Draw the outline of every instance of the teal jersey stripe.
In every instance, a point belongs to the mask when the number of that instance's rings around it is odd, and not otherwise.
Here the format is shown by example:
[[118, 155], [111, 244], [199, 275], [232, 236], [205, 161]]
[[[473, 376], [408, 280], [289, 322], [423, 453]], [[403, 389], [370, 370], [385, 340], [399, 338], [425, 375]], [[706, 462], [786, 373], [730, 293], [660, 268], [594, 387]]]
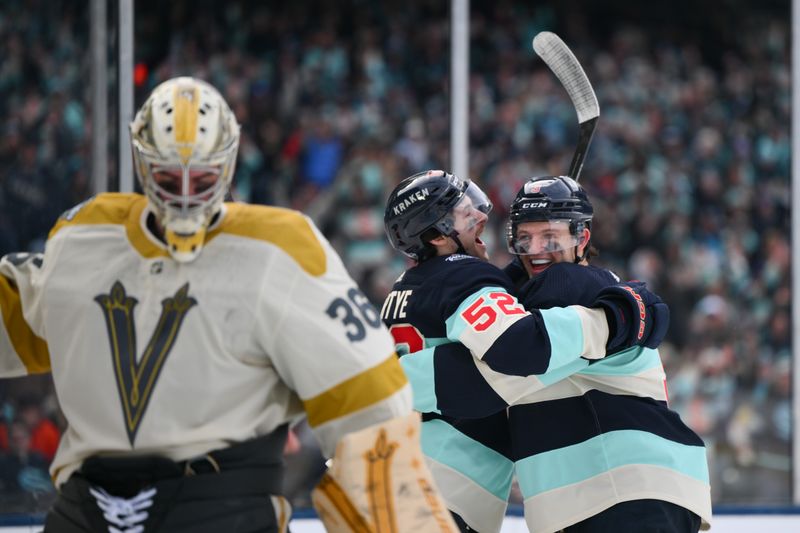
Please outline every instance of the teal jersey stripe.
[[551, 385], [575, 374], [580, 372], [587, 367], [589, 367], [589, 361], [581, 358], [578, 358], [562, 367], [549, 370], [544, 374], [536, 376], [542, 383], [547, 386]]
[[547, 331], [551, 346], [550, 360], [548, 370], [564, 366], [581, 356], [584, 347], [583, 326], [578, 312], [570, 308], [552, 308], [540, 311]]
[[434, 370], [434, 348], [427, 348], [420, 351], [400, 357], [400, 362], [412, 388], [413, 406], [416, 411], [426, 413], [436, 413], [441, 414], [437, 407]]
[[709, 478], [705, 447], [680, 444], [645, 431], [631, 430], [621, 430], [603, 434], [584, 442], [522, 459], [516, 463], [517, 476], [523, 496], [527, 498], [551, 490], [580, 482], [617, 467], [628, 465], [643, 464], [659, 466], [675, 471], [708, 484]]
[[466, 321], [461, 317], [461, 313], [482, 296], [490, 292], [507, 292], [507, 290], [501, 287], [493, 286], [495, 287], [485, 287], [477, 291], [468, 297], [464, 299], [455, 312], [445, 321], [447, 334], [448, 338], [456, 341], [460, 339], [463, 331], [467, 326]]
[[445, 421], [436, 419], [422, 423], [421, 441], [424, 454], [434, 460], [450, 467], [471, 479], [474, 483], [502, 500], [506, 500], [510, 492], [514, 466], [511, 460], [461, 433]]
[[661, 366], [660, 355], [656, 349], [637, 347], [633, 347], [626, 350], [610, 356], [596, 362], [579, 373], [590, 375], [620, 375], [631, 376]]
[[431, 337], [433, 338], [424, 338], [424, 344], [425, 348], [429, 348], [454, 342], [447, 338]]

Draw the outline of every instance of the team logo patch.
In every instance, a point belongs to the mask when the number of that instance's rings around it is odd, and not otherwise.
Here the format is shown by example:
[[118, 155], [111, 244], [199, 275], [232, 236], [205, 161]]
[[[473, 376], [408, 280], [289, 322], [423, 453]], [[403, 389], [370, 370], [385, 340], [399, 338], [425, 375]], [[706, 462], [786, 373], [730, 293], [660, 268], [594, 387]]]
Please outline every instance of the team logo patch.
[[524, 184], [524, 193], [531, 194], [540, 192], [542, 186], [548, 186], [555, 183], [556, 179], [551, 179], [547, 180], [542, 180], [534, 182], [528, 182]]
[[430, 195], [428, 188], [422, 188], [422, 189], [415, 191], [400, 199], [393, 205], [392, 210], [395, 215], [398, 215], [403, 212], [414, 204], [420, 202], [424, 202]]
[[188, 295], [189, 287], [188, 282], [179, 288], [175, 295], [162, 301], [162, 310], [157, 324], [141, 357], [137, 360], [137, 340], [133, 310], [139, 300], [128, 296], [121, 282], [116, 281], [108, 294], [101, 294], [93, 298], [102, 308], [108, 332], [114, 373], [123, 410], [126, 431], [132, 446], [157, 380], [176, 339], [185, 316], [198, 301]]
[[549, 201], [533, 201], [524, 203], [520, 206], [520, 209], [541, 209], [549, 207]]

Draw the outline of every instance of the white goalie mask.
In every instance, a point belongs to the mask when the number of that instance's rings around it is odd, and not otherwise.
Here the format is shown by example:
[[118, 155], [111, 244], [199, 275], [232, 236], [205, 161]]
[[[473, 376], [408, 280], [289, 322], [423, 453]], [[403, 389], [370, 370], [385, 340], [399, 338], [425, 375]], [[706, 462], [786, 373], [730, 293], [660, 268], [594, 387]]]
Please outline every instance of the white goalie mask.
[[168, 249], [173, 258], [180, 262], [188, 262], [197, 258], [203, 246], [208, 226], [215, 214], [219, 212], [233, 177], [238, 148], [240, 128], [231, 109], [217, 90], [205, 82], [189, 77], [177, 77], [164, 82], [155, 88], [138, 112], [130, 126], [135, 172], [163, 230]]

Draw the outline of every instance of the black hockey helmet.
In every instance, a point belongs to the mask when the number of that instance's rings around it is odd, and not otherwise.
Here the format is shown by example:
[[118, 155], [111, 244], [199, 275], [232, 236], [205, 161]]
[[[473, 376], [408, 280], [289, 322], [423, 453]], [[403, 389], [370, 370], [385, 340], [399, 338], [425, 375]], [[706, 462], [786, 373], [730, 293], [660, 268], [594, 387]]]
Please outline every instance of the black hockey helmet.
[[557, 220], [569, 222], [570, 234], [577, 236], [585, 228], [589, 229], [593, 215], [593, 207], [585, 190], [572, 178], [565, 176], [537, 176], [529, 179], [519, 191], [510, 208], [509, 221], [507, 228], [508, 249], [512, 253], [520, 253], [515, 243], [518, 223], [526, 222], [549, 221]]
[[451, 236], [458, 244], [458, 233], [454, 228], [453, 208], [466, 196], [470, 198], [474, 207], [484, 213], [488, 213], [493, 206], [481, 189], [469, 180], [463, 180], [456, 176], [440, 170], [427, 170], [413, 175], [403, 180], [391, 193], [387, 202], [384, 218], [385, 231], [393, 247], [415, 260], [422, 261], [435, 254], [435, 250], [428, 241], [438, 235]]

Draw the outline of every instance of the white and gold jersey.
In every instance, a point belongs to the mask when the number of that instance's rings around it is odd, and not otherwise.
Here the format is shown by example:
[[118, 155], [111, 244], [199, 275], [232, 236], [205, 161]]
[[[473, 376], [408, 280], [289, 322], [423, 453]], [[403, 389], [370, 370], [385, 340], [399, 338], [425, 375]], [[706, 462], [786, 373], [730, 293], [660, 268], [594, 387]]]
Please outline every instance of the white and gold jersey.
[[3, 321], [0, 331], [0, 378], [52, 371], [60, 405], [69, 423], [50, 471], [59, 485], [90, 455], [160, 454], [178, 461], [270, 432], [280, 425], [306, 414], [325, 454], [330, 456], [342, 434], [411, 412], [410, 388], [394, 353], [393, 342], [376, 311], [350, 277], [335, 252], [309, 219], [294, 210], [228, 203], [210, 229], [202, 253], [193, 263], [176, 263], [147, 228], [148, 203], [138, 194], [103, 194], [65, 213], [52, 230], [44, 254], [10, 254], [0, 262], [0, 304]]

